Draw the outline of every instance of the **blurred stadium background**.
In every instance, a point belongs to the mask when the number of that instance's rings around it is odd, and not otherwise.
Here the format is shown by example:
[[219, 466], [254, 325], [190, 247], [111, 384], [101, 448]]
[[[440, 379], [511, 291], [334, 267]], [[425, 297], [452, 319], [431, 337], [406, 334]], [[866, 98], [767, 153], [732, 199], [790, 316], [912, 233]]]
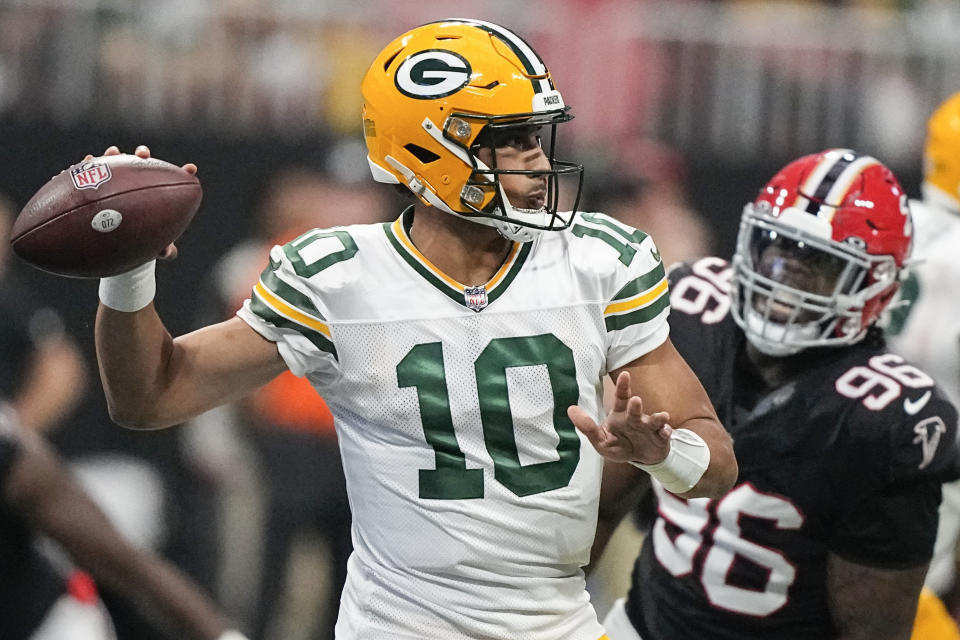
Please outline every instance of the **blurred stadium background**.
[[[312, 163], [352, 179], [366, 179], [360, 128], [358, 80], [381, 45], [405, 28], [450, 15], [478, 16], [504, 24], [527, 36], [547, 62], [577, 120], [562, 132], [567, 152], [587, 164], [587, 182], [599, 183], [608, 165], [644, 162], [630, 151], [638, 137], [655, 140], [679, 151], [690, 198], [716, 231], [719, 253], [730, 253], [739, 208], [775, 167], [793, 156], [831, 146], [849, 146], [875, 155], [897, 170], [909, 191], [916, 194], [925, 117], [939, 101], [960, 87], [960, 2], [941, 0], [776, 3], [615, 0], [475, 0], [459, 2], [308, 0], [150, 0], [0, 0], [0, 162], [4, 177], [0, 188], [21, 204], [54, 172], [114, 142], [129, 150], [137, 143], [149, 143], [156, 156], [175, 162], [197, 161], [206, 197], [195, 225], [183, 239], [175, 278], [161, 277], [161, 288], [192, 282], [232, 241], [249, 231], [249, 202], [272, 169], [284, 163]], [[174, 330], [185, 328], [189, 313], [182, 303], [166, 314]]]
[[[911, 196], [918, 196], [925, 118], [940, 101], [960, 88], [960, 3], [956, 0], [873, 0], [817, 2], [588, 0], [477, 0], [437, 3], [414, 0], [0, 0], [0, 189], [21, 206], [50, 176], [83, 157], [117, 143], [126, 152], [141, 142], [150, 145], [155, 156], [177, 163], [197, 162], [206, 197], [192, 227], [179, 242], [180, 258], [160, 268], [158, 306], [174, 335], [189, 330], [203, 304], [198, 284], [215, 262], [240, 240], [254, 233], [255, 206], [274, 171], [288, 165], [312, 167], [347, 181], [368, 181], [359, 116], [359, 84], [367, 65], [382, 45], [407, 28], [444, 17], [476, 17], [503, 24], [526, 36], [547, 62], [576, 119], [560, 131], [566, 155], [585, 163], [587, 188], [602, 190], [611, 174], [641, 182], [668, 176], [682, 185], [691, 205], [708, 224], [718, 255], [730, 255], [741, 207], [779, 166], [795, 156], [833, 146], [852, 147], [879, 157], [897, 172]], [[147, 449], [161, 445], [161, 438], [128, 433], [107, 424], [102, 395], [96, 382], [72, 424], [53, 436], [64, 451], [109, 448]], [[97, 282], [62, 280], [15, 265], [21, 275], [62, 312], [94, 369], [92, 338]]]

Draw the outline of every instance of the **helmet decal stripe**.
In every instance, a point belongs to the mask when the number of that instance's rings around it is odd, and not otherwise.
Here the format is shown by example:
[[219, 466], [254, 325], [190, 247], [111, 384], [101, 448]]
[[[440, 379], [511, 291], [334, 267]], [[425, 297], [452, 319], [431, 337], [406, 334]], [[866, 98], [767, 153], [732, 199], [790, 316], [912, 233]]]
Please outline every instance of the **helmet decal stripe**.
[[[513, 32], [492, 23], [469, 19], [450, 19], [443, 22], [453, 22], [472, 25], [493, 35], [506, 44], [517, 56], [528, 75], [541, 76], [548, 73], [546, 66], [530, 45], [522, 38]], [[540, 79], [533, 79], [532, 84], [536, 93], [548, 92], [553, 90], [553, 84], [551, 79], [549, 77]]]
[[826, 204], [834, 207], [839, 205], [850, 190], [853, 185], [867, 168], [879, 164], [879, 161], [870, 156], [862, 156], [858, 158], [837, 177], [834, 184], [824, 198]]
[[824, 155], [823, 159], [810, 174], [798, 190], [796, 206], [812, 214], [832, 219], [835, 207], [839, 204], [858, 178], [866, 168], [878, 164], [878, 161], [870, 156], [862, 156], [853, 151], [845, 149], [838, 149]]
[[[823, 164], [826, 166], [827, 170], [822, 179], [810, 190], [804, 190], [811, 198], [825, 203], [827, 195], [832, 189], [840, 177], [857, 158], [851, 154], [842, 154], [838, 157], [828, 155]], [[831, 160], [835, 160], [831, 165]]]
[[837, 155], [831, 152], [824, 155], [797, 190], [797, 199], [793, 206], [813, 214], [817, 214], [819, 207], [819, 203], [812, 200], [813, 196], [831, 169], [836, 163]]

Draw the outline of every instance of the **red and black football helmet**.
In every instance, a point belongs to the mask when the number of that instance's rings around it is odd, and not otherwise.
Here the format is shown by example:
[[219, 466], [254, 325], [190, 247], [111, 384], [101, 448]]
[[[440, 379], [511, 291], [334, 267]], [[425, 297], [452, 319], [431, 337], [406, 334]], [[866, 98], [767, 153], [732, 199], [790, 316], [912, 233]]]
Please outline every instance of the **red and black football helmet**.
[[912, 241], [912, 223], [906, 195], [894, 174], [875, 158], [847, 149], [831, 149], [797, 159], [778, 172], [743, 211], [734, 260], [733, 315], [753, 345], [768, 355], [788, 355], [809, 347], [851, 344], [861, 340], [898, 290], [900, 271], [909, 255]]

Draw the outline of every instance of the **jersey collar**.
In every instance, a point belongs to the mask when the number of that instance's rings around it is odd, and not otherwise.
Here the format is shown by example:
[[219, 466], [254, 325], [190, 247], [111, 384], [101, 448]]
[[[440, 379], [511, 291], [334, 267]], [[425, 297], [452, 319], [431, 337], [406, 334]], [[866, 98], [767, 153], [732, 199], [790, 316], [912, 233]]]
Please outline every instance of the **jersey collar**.
[[[418, 274], [434, 287], [462, 306], [478, 311], [491, 304], [503, 294], [522, 268], [532, 248], [533, 242], [522, 243], [514, 242], [505, 261], [493, 276], [485, 284], [478, 286], [464, 285], [444, 273], [429, 261], [415, 246], [409, 236], [405, 222], [413, 207], [408, 207], [394, 223], [384, 223], [383, 228], [390, 243], [403, 260], [407, 262]], [[481, 288], [485, 293], [486, 303], [479, 309], [468, 303], [468, 293], [476, 291]]]

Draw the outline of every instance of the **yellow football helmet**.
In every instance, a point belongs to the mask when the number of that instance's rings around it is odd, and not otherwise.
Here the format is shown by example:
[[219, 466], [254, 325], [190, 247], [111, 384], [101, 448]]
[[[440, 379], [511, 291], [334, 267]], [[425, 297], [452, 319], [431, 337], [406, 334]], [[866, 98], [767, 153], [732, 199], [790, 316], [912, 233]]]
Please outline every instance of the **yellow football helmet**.
[[[573, 211], [579, 202], [583, 178], [583, 166], [554, 159], [557, 126], [573, 117], [553, 84], [549, 71], [530, 45], [513, 32], [494, 24], [470, 19], [449, 19], [420, 26], [394, 39], [375, 59], [362, 81], [364, 131], [371, 170], [376, 181], [405, 185], [425, 203], [461, 217], [496, 228], [506, 237], [519, 241], [530, 240], [538, 230], [560, 230], [569, 226], [574, 212], [557, 212], [560, 175], [578, 180]], [[476, 155], [481, 145], [493, 148], [493, 141], [506, 130], [522, 127], [527, 132], [532, 126], [549, 135], [543, 147], [550, 164], [550, 170], [498, 170], [494, 151], [492, 166], [486, 166]], [[547, 196], [545, 205], [537, 210], [513, 208], [502, 189], [498, 176], [509, 173], [546, 176]]]
[[937, 108], [928, 121], [927, 134], [924, 151], [924, 171], [922, 188], [924, 200], [960, 213], [960, 92], [952, 95]]

